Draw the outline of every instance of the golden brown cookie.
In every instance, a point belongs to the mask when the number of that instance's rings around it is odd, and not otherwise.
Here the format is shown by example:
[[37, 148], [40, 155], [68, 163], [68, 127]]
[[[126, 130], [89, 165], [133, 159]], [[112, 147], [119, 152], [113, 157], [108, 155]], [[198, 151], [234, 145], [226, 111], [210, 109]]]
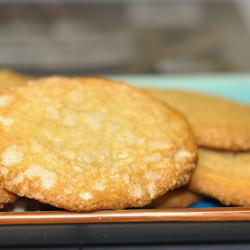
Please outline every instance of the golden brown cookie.
[[156, 199], [150, 204], [146, 207], [151, 208], [157, 209], [174, 208], [183, 208], [188, 207], [195, 203], [199, 201], [201, 196], [191, 191], [186, 187], [181, 188], [173, 190], [161, 196]]
[[20, 86], [25, 84], [29, 81], [28, 80], [32, 79], [32, 77], [24, 75], [8, 69], [4, 69], [0, 70], [0, 91], [2, 91], [6, 89], [6, 88]]
[[81, 78], [51, 77], [38, 80], [32, 84], [6, 91], [0, 98], [2, 104], [0, 108], [0, 135], [1, 139], [0, 150], [1, 168], [0, 166], [1, 179], [6, 189], [18, 195], [36, 199], [52, 205], [70, 210], [81, 211], [87, 211], [103, 209], [115, 209], [129, 207], [143, 207], [155, 198], [176, 186], [178, 180], [193, 169], [196, 156], [196, 146], [188, 124], [183, 116], [145, 93], [126, 85], [99, 78]]
[[196, 168], [192, 176], [190, 186], [192, 190], [206, 195], [211, 196], [219, 200], [223, 203], [227, 205], [233, 204], [231, 205], [250, 206], [250, 153], [233, 153], [219, 152], [211, 150], [199, 149], [199, 160]]
[[186, 91], [168, 90], [169, 91], [161, 90], [151, 90], [147, 91], [157, 98], [172, 106], [184, 114], [188, 118], [197, 140], [198, 145], [211, 148], [228, 150], [233, 151], [241, 151], [250, 150], [250, 107], [246, 105], [241, 104], [221, 98]]

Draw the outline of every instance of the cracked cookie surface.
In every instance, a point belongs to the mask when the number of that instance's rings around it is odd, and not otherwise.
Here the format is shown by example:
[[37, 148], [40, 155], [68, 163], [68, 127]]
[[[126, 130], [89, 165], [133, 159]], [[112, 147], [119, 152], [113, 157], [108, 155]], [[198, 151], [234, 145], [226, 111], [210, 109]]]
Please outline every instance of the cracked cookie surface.
[[0, 109], [0, 134], [1, 138], [0, 153], [1, 166], [0, 171], [0, 179], [6, 189], [20, 196], [24, 196], [65, 209], [75, 211], [88, 211], [104, 209], [117, 209], [129, 207], [143, 207], [155, 198], [180, 184], [178, 180], [189, 173], [194, 168], [196, 157], [196, 146], [188, 124], [182, 115], [141, 91], [120, 83], [116, 83], [110, 80], [98, 78], [50, 77], [36, 80], [31, 84], [4, 92], [0, 97], [4, 101]]

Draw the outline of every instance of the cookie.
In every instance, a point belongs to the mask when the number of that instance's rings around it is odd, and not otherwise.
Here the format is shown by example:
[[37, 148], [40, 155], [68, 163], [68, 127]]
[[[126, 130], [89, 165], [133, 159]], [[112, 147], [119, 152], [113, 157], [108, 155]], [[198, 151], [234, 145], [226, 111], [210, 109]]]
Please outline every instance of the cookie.
[[25, 84], [29, 81], [28, 80], [32, 79], [32, 77], [17, 73], [17, 72], [7, 69], [3, 69], [1, 70], [0, 71], [0, 91], [2, 91], [6, 89], [6, 88], [20, 86]]
[[150, 204], [149, 203], [148, 208], [160, 209], [171, 208], [186, 208], [199, 201], [201, 196], [191, 191], [186, 187], [181, 188], [173, 190], [161, 196], [156, 199]]
[[221, 201], [224, 204], [229, 205], [250, 206], [250, 153], [239, 153], [219, 152], [211, 150], [199, 149], [199, 160], [196, 168], [193, 174], [191, 179], [190, 188], [194, 191], [210, 196]]
[[6, 91], [0, 98], [5, 101], [0, 108], [0, 158], [1, 162], [0, 173], [0, 179], [6, 189], [20, 196], [26, 196], [54, 206], [74, 211], [90, 211], [104, 209], [117, 209], [129, 207], [143, 207], [157, 197], [175, 187], [180, 179], [194, 168], [196, 157], [196, 146], [188, 124], [183, 116], [145, 93], [126, 85], [99, 78], [81, 78], [52, 77], [37, 80], [32, 84]]
[[243, 151], [250, 150], [250, 106], [241, 104], [221, 98], [186, 91], [168, 90], [170, 91], [159, 90], [155, 90], [148, 90], [153, 96], [172, 106], [183, 113], [188, 118], [197, 140], [198, 145], [210, 148], [227, 150], [232, 151]]

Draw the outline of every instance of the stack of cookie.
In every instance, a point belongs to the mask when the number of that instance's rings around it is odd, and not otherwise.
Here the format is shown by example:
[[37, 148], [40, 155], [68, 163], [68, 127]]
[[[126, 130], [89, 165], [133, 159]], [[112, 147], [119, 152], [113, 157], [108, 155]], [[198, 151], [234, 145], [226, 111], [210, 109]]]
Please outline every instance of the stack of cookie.
[[[171, 90], [168, 91], [151, 89], [147, 91], [158, 99], [182, 112], [187, 118], [194, 132], [199, 149], [199, 160], [188, 187], [192, 191], [215, 198], [226, 205], [250, 206], [250, 111], [250, 107], [246, 105], [241, 104], [220, 98], [185, 91]], [[160, 200], [156, 201], [151, 205], [154, 207], [162, 207], [168, 204], [169, 196], [163, 196]]]
[[120, 209], [130, 207], [143, 207], [156, 198], [175, 188], [187, 183], [195, 166], [197, 155], [197, 147], [189, 125], [185, 117], [178, 112], [140, 90], [131, 87], [125, 84], [117, 83], [107, 79], [97, 78], [71, 77], [51, 77], [29, 80], [24, 77], [5, 71], [5, 79], [8, 74], [8, 81], [12, 87], [1, 90], [0, 101], [0, 158], [1, 164], [0, 169], [1, 197], [0, 204], [13, 201], [15, 195], [21, 197], [28, 197], [50, 205], [72, 211], [90, 211], [104, 209]]
[[[139, 90], [124, 84], [101, 78], [67, 77], [51, 77], [35, 79], [3, 69], [0, 73], [0, 162], [0, 205], [12, 202], [19, 197], [27, 197], [60, 208], [72, 211], [90, 211], [104, 209], [117, 209], [148, 206], [152, 208], [185, 207], [198, 200], [201, 194], [213, 197], [225, 204], [246, 206], [250, 204], [248, 189], [250, 185], [250, 149], [250, 107], [213, 97], [183, 91], [149, 90]], [[199, 158], [197, 164], [197, 153]]]

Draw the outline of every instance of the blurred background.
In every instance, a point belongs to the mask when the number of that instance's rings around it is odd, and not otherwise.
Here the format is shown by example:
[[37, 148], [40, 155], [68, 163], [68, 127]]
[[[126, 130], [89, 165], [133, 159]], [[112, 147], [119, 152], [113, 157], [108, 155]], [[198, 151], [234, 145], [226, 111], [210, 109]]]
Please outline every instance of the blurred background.
[[117, 74], [172, 73], [176, 74], [187, 73], [232, 72], [250, 72], [250, 0], [230, 0], [226, 1], [214, 0], [148, 0], [112, 0], [93, 1], [67, 0], [42, 1], [36, 0], [0, 0], [0, 67], [8, 67], [25, 73], [44, 74], [56, 73], [61, 74]]

